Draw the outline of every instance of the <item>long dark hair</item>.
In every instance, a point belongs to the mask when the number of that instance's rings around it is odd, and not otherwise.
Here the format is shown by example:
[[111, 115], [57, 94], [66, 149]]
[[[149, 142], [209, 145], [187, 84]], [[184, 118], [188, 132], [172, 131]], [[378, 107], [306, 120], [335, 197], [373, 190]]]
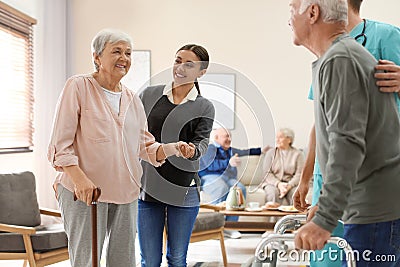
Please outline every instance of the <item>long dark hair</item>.
[[363, 1], [361, 0], [348, 0], [348, 3], [351, 9], [353, 9], [357, 14], [360, 13], [360, 8]]
[[[201, 63], [200, 70], [207, 69], [209, 65], [209, 55], [206, 49], [203, 47], [199, 45], [193, 44], [189, 44], [182, 46], [177, 52], [184, 50], [188, 50], [191, 51], [200, 59]], [[199, 95], [201, 94], [200, 91], [199, 85], [197, 79], [194, 82], [195, 85]]]

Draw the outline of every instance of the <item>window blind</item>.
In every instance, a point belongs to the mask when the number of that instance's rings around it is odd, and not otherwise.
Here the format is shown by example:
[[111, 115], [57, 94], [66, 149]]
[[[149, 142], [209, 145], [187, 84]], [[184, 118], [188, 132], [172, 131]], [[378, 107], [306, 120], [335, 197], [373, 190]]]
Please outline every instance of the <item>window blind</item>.
[[34, 103], [33, 90], [33, 26], [37, 21], [0, 1], [0, 86], [0, 153], [8, 153], [32, 151], [33, 145], [33, 133], [34, 129], [33, 124], [33, 107]]

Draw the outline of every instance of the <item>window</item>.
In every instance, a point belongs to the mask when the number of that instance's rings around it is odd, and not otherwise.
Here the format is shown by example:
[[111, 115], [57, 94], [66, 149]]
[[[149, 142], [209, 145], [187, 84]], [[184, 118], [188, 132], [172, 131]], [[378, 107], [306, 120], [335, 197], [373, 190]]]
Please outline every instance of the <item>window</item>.
[[33, 143], [33, 105], [34, 103], [33, 94], [33, 26], [37, 21], [0, 1], [0, 74], [1, 78], [0, 87], [0, 153], [6, 153], [25, 152], [32, 151]]

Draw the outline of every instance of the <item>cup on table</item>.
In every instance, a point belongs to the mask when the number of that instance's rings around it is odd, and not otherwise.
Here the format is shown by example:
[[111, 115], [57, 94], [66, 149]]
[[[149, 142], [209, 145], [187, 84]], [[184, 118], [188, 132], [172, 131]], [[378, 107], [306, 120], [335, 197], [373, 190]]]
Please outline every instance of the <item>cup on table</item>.
[[248, 204], [248, 208], [251, 209], [258, 209], [260, 206], [259, 202], [249, 202]]

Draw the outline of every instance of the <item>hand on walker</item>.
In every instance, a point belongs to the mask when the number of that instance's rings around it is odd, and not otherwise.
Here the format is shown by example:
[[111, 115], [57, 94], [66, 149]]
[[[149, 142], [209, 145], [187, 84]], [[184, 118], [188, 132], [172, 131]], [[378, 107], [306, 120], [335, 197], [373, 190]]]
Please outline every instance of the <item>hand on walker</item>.
[[331, 233], [312, 222], [308, 222], [303, 226], [299, 229], [295, 236], [295, 249], [314, 250], [321, 250], [327, 242], [330, 237], [331, 237]]

